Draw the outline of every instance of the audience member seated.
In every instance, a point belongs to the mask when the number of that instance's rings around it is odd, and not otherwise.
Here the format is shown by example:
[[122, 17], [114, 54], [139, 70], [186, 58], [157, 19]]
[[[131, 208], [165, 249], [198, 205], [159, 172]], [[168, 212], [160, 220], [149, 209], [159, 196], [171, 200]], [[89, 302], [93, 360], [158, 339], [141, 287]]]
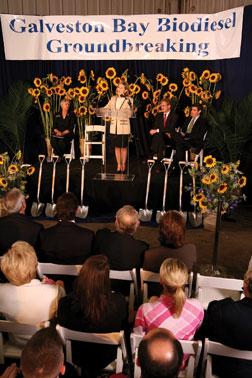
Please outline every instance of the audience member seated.
[[[243, 286], [245, 298], [236, 302], [230, 297], [217, 301], [210, 302], [201, 328], [198, 335], [200, 337], [207, 337], [213, 341], [219, 342], [230, 347], [243, 350], [252, 350], [252, 346], [251, 342], [252, 338], [252, 327], [251, 323], [252, 315], [252, 268], [249, 268], [245, 274]], [[252, 361], [248, 360], [236, 359], [226, 357], [212, 356], [213, 368], [213, 373], [219, 377], [240, 378], [252, 377]]]
[[[109, 273], [110, 268], [107, 257], [103, 255], [98, 255], [87, 258], [76, 280], [73, 293], [61, 299], [59, 303], [58, 314], [58, 323], [62, 326], [76, 331], [102, 333], [115, 332], [122, 330], [127, 322], [127, 304], [123, 296], [119, 293], [111, 292]], [[73, 358], [73, 362], [84, 369], [91, 370], [97, 370], [106, 366], [116, 358], [116, 348], [113, 346], [101, 346], [97, 344], [92, 344], [72, 341]]]
[[94, 254], [103, 254], [107, 256], [109, 261], [110, 267], [113, 270], [128, 270], [142, 266], [144, 254], [144, 251], [148, 248], [148, 244], [140, 240], [136, 240], [133, 236], [137, 229], [140, 223], [139, 220], [138, 213], [132, 206], [126, 205], [117, 211], [115, 225], [116, 231], [112, 232], [108, 229], [98, 230], [95, 236], [94, 243], [94, 249], [93, 247]]
[[77, 376], [73, 367], [69, 364], [64, 365], [64, 355], [62, 342], [55, 328], [49, 327], [40, 330], [34, 334], [25, 347], [22, 353], [21, 360], [21, 368], [24, 378], [52, 378], [59, 377], [60, 374], [67, 378], [73, 378]]
[[[36, 278], [37, 258], [35, 251], [32, 246], [26, 242], [18, 241], [12, 245], [8, 252], [4, 254], [1, 260], [1, 268], [9, 283], [0, 284], [0, 313], [8, 320], [37, 325], [40, 325], [44, 322], [53, 318], [56, 313], [58, 305], [58, 300], [66, 294], [63, 288], [56, 284], [47, 284], [42, 282]], [[28, 339], [23, 336], [16, 336], [15, 341], [22, 344]]]
[[0, 255], [6, 252], [11, 246], [15, 242], [19, 240], [25, 241], [32, 245], [37, 250], [39, 238], [39, 234], [43, 227], [42, 225], [38, 223], [33, 221], [25, 215], [26, 205], [25, 197], [23, 193], [17, 188], [13, 188], [4, 196], [3, 200], [3, 204], [9, 214], [7, 216], [0, 218]]
[[76, 197], [73, 193], [64, 193], [56, 200], [56, 208], [59, 221], [57, 225], [54, 226], [42, 231], [40, 236], [41, 252], [41, 259], [42, 261], [60, 264], [83, 264], [87, 257], [91, 255], [93, 239], [94, 235], [93, 231], [84, 228], [79, 226], [75, 223], [75, 219], [78, 209], [78, 201]]
[[160, 282], [163, 287], [163, 293], [160, 298], [154, 297], [151, 298], [149, 303], [142, 304], [137, 312], [134, 327], [134, 332], [137, 334], [144, 335], [154, 328], [165, 328], [170, 330], [177, 339], [185, 340], [189, 340], [193, 339], [195, 333], [201, 324], [204, 316], [204, 312], [199, 300], [192, 298], [188, 299], [185, 294], [184, 289], [188, 279], [188, 272], [184, 263], [178, 259], [172, 258], [167, 258], [162, 264], [160, 270]]

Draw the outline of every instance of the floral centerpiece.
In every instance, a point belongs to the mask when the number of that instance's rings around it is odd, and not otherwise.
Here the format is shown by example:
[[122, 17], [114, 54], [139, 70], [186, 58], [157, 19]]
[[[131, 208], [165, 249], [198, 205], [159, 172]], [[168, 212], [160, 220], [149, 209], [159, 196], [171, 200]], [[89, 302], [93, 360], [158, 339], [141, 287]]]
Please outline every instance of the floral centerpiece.
[[19, 188], [26, 196], [25, 189], [27, 175], [30, 176], [35, 172], [35, 168], [32, 166], [28, 167], [22, 164], [22, 155], [20, 150], [15, 155], [12, 160], [10, 158], [7, 152], [0, 154], [0, 199], [11, 189], [15, 187]]
[[191, 191], [191, 198], [192, 196], [191, 204], [195, 206], [198, 211], [209, 212], [217, 212], [218, 206], [218, 202], [221, 201], [221, 214], [229, 213], [237, 207], [239, 202], [243, 200], [242, 189], [246, 184], [246, 177], [238, 170], [239, 162], [235, 163], [225, 163], [218, 161], [211, 155], [204, 157], [204, 165], [201, 167], [196, 166], [189, 170], [190, 175], [196, 177], [196, 188], [188, 187], [187, 189]]

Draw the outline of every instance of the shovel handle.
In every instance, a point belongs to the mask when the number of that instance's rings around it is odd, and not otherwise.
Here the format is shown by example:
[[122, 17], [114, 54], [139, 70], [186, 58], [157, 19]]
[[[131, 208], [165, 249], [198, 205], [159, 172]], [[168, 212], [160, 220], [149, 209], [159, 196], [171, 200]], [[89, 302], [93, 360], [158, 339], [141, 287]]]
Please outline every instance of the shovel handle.
[[[186, 163], [187, 165], [186, 161], [179, 161], [180, 175], [180, 179], [179, 196], [179, 211], [182, 212], [182, 196], [183, 180], [183, 173]], [[182, 167], [183, 164], [183, 169]]]
[[45, 158], [45, 155], [39, 155], [38, 158], [40, 162], [39, 172], [38, 179], [37, 197], [37, 201], [39, 204], [40, 200], [39, 202], [40, 189], [41, 185], [42, 172], [42, 168], [43, 162]]
[[69, 181], [70, 171], [70, 167], [71, 159], [72, 161], [71, 155], [67, 155], [66, 154], [65, 159], [67, 166], [66, 181], [66, 193], [68, 193], [69, 189]]
[[83, 206], [83, 201], [84, 185], [85, 169], [84, 170], [85, 164], [82, 165], [81, 174], [81, 206]]
[[148, 167], [148, 174], [146, 190], [145, 205], [145, 210], [147, 210], [147, 206], [148, 200], [149, 192], [151, 177], [151, 171], [155, 163], [155, 161], [153, 160], [149, 160], [147, 161]]
[[54, 200], [54, 190], [55, 184], [56, 168], [56, 164], [58, 160], [59, 157], [57, 155], [53, 155], [52, 157], [53, 167], [52, 182], [52, 191], [51, 196], [52, 204], [54, 203], [53, 198]]
[[162, 211], [165, 211], [165, 203], [167, 190], [168, 176], [168, 171], [170, 163], [169, 161], [165, 161], [163, 164], [165, 169], [164, 184], [163, 194], [163, 198]]

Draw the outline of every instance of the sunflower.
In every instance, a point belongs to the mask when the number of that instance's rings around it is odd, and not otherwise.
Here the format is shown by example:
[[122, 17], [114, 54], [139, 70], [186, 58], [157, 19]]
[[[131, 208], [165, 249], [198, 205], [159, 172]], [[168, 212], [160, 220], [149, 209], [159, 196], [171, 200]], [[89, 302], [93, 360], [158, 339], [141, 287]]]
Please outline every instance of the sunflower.
[[91, 115], [95, 114], [95, 110], [91, 104], [88, 109], [89, 114]]
[[153, 103], [155, 106], [158, 102], [158, 99], [159, 98], [155, 97], [153, 99]]
[[60, 81], [61, 85], [64, 85], [66, 78], [67, 77], [63, 76], [60, 78]]
[[53, 95], [53, 90], [50, 88], [46, 90], [46, 94], [49, 98], [50, 97]]
[[[146, 91], [142, 92], [142, 97], [145, 101], [147, 99], [149, 94], [147, 93], [149, 92]], [[150, 105], [149, 103], [148, 105]]]
[[0, 178], [0, 185], [4, 187], [7, 187], [8, 183], [6, 179], [4, 178]]
[[74, 87], [74, 91], [75, 95], [79, 95], [80, 94], [80, 90], [77, 86], [75, 89]]
[[174, 97], [172, 93], [168, 91], [164, 94], [164, 98], [166, 98], [170, 100], [173, 96]]
[[3, 156], [0, 155], [0, 165], [2, 165], [3, 164], [5, 159], [4, 160]]
[[120, 81], [121, 81], [119, 77], [115, 77], [113, 80], [114, 87], [115, 85], [117, 87], [119, 85]]
[[239, 160], [235, 163], [236, 169], [240, 164], [240, 160]]
[[227, 184], [225, 183], [221, 183], [223, 184], [220, 184], [218, 189], [218, 193], [222, 194], [226, 192], [227, 188]]
[[65, 80], [65, 85], [69, 86], [72, 82], [72, 79], [69, 75]]
[[207, 202], [203, 200], [201, 200], [200, 202], [199, 200], [199, 205], [202, 210], [207, 208]]
[[36, 87], [41, 87], [39, 86], [43, 83], [42, 82], [40, 78], [35, 78], [33, 82]]
[[173, 83], [172, 82], [169, 86], [169, 90], [172, 92], [179, 90], [178, 89], [178, 88], [177, 84]]
[[210, 177], [205, 176], [201, 179], [202, 183], [203, 183], [207, 185], [209, 185], [211, 182], [209, 178]]
[[150, 112], [152, 108], [151, 105], [152, 104], [147, 104], [146, 109], [146, 111]]
[[218, 90], [215, 94], [215, 99], [218, 100], [220, 98], [221, 94], [221, 90]]
[[228, 165], [224, 165], [221, 170], [222, 175], [223, 174], [227, 174], [229, 171], [229, 166]]
[[84, 106], [80, 106], [79, 111], [80, 116], [85, 115], [86, 115], [87, 111], [87, 108]]
[[147, 120], [149, 117], [149, 112], [144, 112], [144, 116]]
[[75, 93], [73, 88], [69, 88], [67, 94], [68, 92], [68, 94], [72, 99], [75, 95]]
[[115, 68], [111, 67], [110, 67], [106, 70], [105, 74], [107, 78], [111, 80], [116, 76], [116, 72]]
[[210, 75], [210, 71], [208, 70], [204, 70], [201, 76], [206, 80], [209, 79]]
[[215, 74], [217, 75], [217, 81], [220, 81], [222, 77], [220, 73]]
[[144, 73], [142, 73], [141, 76], [141, 84], [145, 84], [145, 80], [146, 81]]
[[33, 95], [33, 96], [38, 97], [40, 95], [40, 91], [37, 87], [35, 90], [34, 88]]
[[129, 90], [132, 92], [134, 92], [135, 88], [135, 84], [133, 83], [132, 82], [129, 86]]
[[193, 84], [192, 83], [189, 87], [190, 92], [192, 93], [196, 93], [197, 87]]
[[152, 113], [155, 117], [157, 114], [157, 107], [154, 107], [152, 110]]
[[27, 170], [27, 175], [31, 176], [35, 171], [35, 167], [29, 167]]
[[28, 93], [31, 95], [33, 95], [33, 88], [28, 88]]
[[184, 78], [183, 82], [183, 86], [185, 87], [189, 87], [191, 83], [191, 82], [188, 78]]
[[190, 109], [188, 105], [184, 110], [185, 117], [189, 117], [190, 113]]
[[195, 81], [196, 80], [196, 76], [195, 72], [191, 71], [189, 74], [189, 80], [191, 81]]
[[200, 96], [202, 92], [202, 88], [200, 87], [197, 88], [195, 93], [199, 96]]
[[199, 194], [194, 195], [193, 200], [196, 202], [198, 202], [204, 199], [206, 197], [201, 193], [197, 193]]
[[187, 97], [190, 97], [191, 92], [190, 91], [189, 87], [185, 88], [185, 93]]
[[153, 92], [153, 97], [157, 97], [156, 98], [160, 96], [161, 92], [161, 89], [159, 89]]
[[56, 84], [59, 80], [57, 76], [55, 75], [52, 76], [52, 81], [51, 79], [52, 83]]
[[8, 167], [8, 171], [10, 174], [14, 174], [18, 172], [18, 168], [17, 165], [13, 164], [12, 164]]
[[61, 88], [62, 87], [58, 86], [54, 88], [56, 94], [59, 95], [60, 93]]
[[121, 77], [121, 81], [124, 83], [125, 82], [127, 82], [127, 76], [126, 75], [122, 75]]
[[214, 173], [210, 175], [210, 179], [211, 183], [213, 183], [217, 181], [218, 177], [215, 173]]
[[104, 80], [100, 82], [100, 85], [103, 91], [107, 91], [109, 89], [108, 84], [106, 80]]
[[58, 93], [59, 93], [60, 96], [65, 96], [66, 94], [66, 90], [64, 88], [60, 88]]
[[45, 112], [49, 112], [50, 110], [50, 104], [48, 103], [44, 103], [43, 108], [43, 109]]
[[135, 93], [138, 94], [139, 93], [141, 89], [139, 85], [136, 84], [135, 87]]
[[79, 95], [78, 98], [79, 103], [84, 103], [86, 99], [86, 97], [82, 95]]
[[164, 86], [168, 84], [168, 78], [165, 76], [164, 75], [160, 82], [162, 86]]
[[201, 97], [203, 101], [207, 101], [208, 99], [207, 91], [202, 91], [201, 96]]
[[238, 183], [240, 187], [241, 188], [245, 186], [247, 181], [247, 178], [244, 176], [242, 176], [238, 181]]
[[86, 81], [86, 75], [84, 70], [82, 70], [84, 69], [80, 70], [78, 78], [78, 81], [80, 81], [80, 83], [84, 84]]
[[211, 168], [215, 166], [216, 162], [216, 158], [212, 157], [212, 155], [209, 155], [204, 158], [204, 163], [205, 163], [207, 168]]
[[40, 86], [40, 89], [41, 91], [44, 90], [46, 91], [47, 90], [47, 86], [43, 84]]
[[161, 81], [164, 76], [162, 73], [158, 73], [156, 77], [156, 79], [158, 82], [162, 82]]
[[89, 88], [82, 86], [80, 89], [80, 94], [84, 96], [87, 96], [89, 93]]
[[216, 73], [212, 73], [209, 78], [209, 82], [214, 83], [216, 83], [218, 80], [218, 75]]

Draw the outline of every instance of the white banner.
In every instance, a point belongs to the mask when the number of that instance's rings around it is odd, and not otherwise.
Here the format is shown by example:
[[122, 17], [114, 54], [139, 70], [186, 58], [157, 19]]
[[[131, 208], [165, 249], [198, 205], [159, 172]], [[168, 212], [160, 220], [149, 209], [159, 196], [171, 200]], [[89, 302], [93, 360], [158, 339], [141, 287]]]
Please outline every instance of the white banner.
[[211, 60], [231, 58], [236, 58], [240, 56], [243, 16], [243, 6], [214, 14], [159, 15], [139, 15], [123, 16], [119, 15], [101, 16], [45, 16], [1, 15], [2, 28], [4, 40], [5, 56], [7, 60], [140, 60], [152, 59], [197, 60]]

